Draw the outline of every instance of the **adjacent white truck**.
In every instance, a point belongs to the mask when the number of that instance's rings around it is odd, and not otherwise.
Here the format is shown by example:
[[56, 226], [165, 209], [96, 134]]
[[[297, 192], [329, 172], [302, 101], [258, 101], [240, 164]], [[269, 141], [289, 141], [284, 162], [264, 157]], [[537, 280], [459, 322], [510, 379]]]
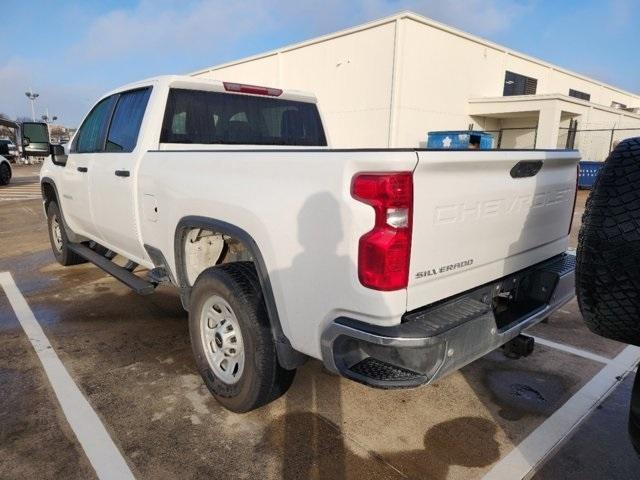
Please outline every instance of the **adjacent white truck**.
[[[89, 260], [138, 292], [149, 295], [159, 283], [176, 285], [189, 318], [191, 341], [200, 374], [215, 398], [230, 410], [244, 413], [283, 395], [292, 382], [295, 371], [309, 356], [321, 360], [329, 370], [371, 386], [383, 388], [413, 387], [433, 381], [499, 347], [567, 302], [574, 294], [574, 256], [566, 252], [575, 202], [577, 151], [434, 151], [414, 149], [330, 149], [315, 98], [308, 93], [167, 75], [129, 85], [104, 95], [87, 115], [67, 150], [54, 144], [40, 174], [53, 253], [63, 266]], [[129, 261], [124, 267], [111, 261], [116, 254]]]

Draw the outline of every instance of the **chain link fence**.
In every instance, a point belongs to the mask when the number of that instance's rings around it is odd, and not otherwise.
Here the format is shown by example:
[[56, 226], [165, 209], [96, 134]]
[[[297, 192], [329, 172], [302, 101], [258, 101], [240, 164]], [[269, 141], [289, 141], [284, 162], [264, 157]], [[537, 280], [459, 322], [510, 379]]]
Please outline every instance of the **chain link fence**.
[[[577, 122], [569, 127], [560, 127], [557, 146], [558, 149], [576, 149], [580, 151], [582, 160], [589, 161], [604, 161], [619, 142], [625, 139], [640, 136], [640, 128], [589, 129], [577, 129]], [[483, 132], [491, 134], [493, 138], [492, 143], [492, 149], [537, 149], [536, 140], [538, 132], [538, 126], [528, 126], [526, 127], [512, 127], [495, 130], [483, 130]], [[472, 133], [473, 129], [468, 131]]]
[[558, 143], [558, 148], [576, 149], [580, 151], [582, 160], [587, 161], [604, 161], [619, 142], [625, 139], [640, 136], [640, 128], [598, 129], [578, 129], [574, 127], [560, 128]]
[[485, 131], [493, 136], [493, 148], [500, 149], [536, 149], [537, 126], [532, 126], [530, 127], [522, 127], [504, 128], [497, 130], [487, 130]]

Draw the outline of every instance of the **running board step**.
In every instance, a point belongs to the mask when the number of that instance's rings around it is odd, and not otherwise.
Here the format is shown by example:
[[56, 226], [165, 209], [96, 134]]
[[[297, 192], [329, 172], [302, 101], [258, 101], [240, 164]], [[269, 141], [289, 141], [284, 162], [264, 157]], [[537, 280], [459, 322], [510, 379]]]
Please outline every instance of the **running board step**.
[[128, 286], [140, 295], [147, 295], [154, 292], [155, 286], [151, 283], [137, 276], [125, 268], [118, 265], [82, 244], [76, 243], [68, 243], [67, 247], [76, 254], [84, 258]]

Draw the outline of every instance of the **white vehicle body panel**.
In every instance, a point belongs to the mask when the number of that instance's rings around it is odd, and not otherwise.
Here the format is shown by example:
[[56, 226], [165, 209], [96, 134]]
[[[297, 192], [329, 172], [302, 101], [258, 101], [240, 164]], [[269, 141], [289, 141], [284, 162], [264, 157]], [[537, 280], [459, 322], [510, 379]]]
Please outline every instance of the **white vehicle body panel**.
[[[414, 173], [414, 219], [410, 279], [408, 291], [408, 311], [515, 272], [565, 251], [568, 246], [570, 224], [575, 199], [577, 152], [541, 151], [472, 151], [452, 152], [422, 151], [418, 153], [419, 163]], [[521, 160], [543, 162], [542, 168], [535, 176], [524, 178], [512, 178], [509, 171]]]
[[371, 208], [352, 199], [350, 192], [351, 179], [356, 172], [389, 170], [390, 165], [399, 170], [412, 170], [418, 161], [414, 152], [306, 152], [298, 150], [290, 152], [188, 152], [181, 151], [148, 153], [143, 158], [139, 172], [139, 203], [144, 195], [153, 195], [156, 200], [159, 214], [157, 222], [142, 221], [142, 236], [149, 243], [163, 251], [169, 263], [174, 264], [174, 232], [179, 221], [186, 216], [199, 216], [221, 220], [239, 227], [251, 235], [262, 253], [269, 275], [284, 332], [296, 349], [316, 357], [320, 355], [319, 337], [327, 324], [342, 314], [380, 325], [395, 325], [406, 310], [406, 291], [380, 292], [363, 287], [359, 282], [357, 271], [358, 239], [372, 227], [374, 214]]
[[[66, 167], [56, 166], [48, 158], [40, 174], [56, 183], [64, 216], [71, 230], [97, 242], [146, 267], [154, 266], [143, 245], [149, 245], [161, 251], [176, 276], [175, 235], [179, 221], [189, 215], [221, 220], [248, 232], [259, 248], [267, 270], [283, 332], [296, 350], [321, 359], [321, 334], [340, 315], [385, 327], [401, 323], [403, 313], [496, 279], [565, 251], [575, 191], [576, 153], [496, 151], [483, 152], [390, 150], [341, 150], [229, 145], [173, 145], [159, 143], [167, 95], [170, 87], [225, 92], [221, 82], [169, 76], [128, 85], [114, 92], [153, 85], [135, 151], [125, 154], [70, 155]], [[374, 209], [351, 198], [351, 180], [357, 172], [414, 171], [414, 210], [410, 281], [407, 289], [382, 293], [360, 285], [357, 269], [359, 238], [373, 227]], [[545, 164], [536, 177], [514, 179], [509, 176], [510, 169], [520, 160], [542, 160]], [[417, 278], [417, 273], [473, 258], [472, 268], [462, 268], [441, 276]], [[490, 214], [496, 203], [514, 200], [525, 199], [511, 214]], [[299, 92], [284, 92], [280, 98], [316, 102], [312, 96]], [[536, 197], [559, 194], [537, 210]], [[129, 169], [130, 178], [111, 177], [115, 169]], [[88, 169], [88, 177], [79, 177], [75, 169], [82, 162]], [[481, 208], [476, 215], [457, 211]]]

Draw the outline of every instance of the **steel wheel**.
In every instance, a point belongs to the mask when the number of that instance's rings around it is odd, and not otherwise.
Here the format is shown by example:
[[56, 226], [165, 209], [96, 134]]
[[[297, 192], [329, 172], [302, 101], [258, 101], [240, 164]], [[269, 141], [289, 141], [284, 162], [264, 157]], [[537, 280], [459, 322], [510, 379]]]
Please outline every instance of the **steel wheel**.
[[58, 252], [61, 252], [63, 247], [63, 241], [61, 227], [58, 216], [54, 215], [51, 221], [51, 232], [54, 246]]
[[244, 369], [245, 355], [241, 330], [235, 314], [228, 302], [215, 294], [204, 303], [201, 313], [201, 341], [208, 362], [215, 375], [226, 384], [235, 384], [241, 377]]

